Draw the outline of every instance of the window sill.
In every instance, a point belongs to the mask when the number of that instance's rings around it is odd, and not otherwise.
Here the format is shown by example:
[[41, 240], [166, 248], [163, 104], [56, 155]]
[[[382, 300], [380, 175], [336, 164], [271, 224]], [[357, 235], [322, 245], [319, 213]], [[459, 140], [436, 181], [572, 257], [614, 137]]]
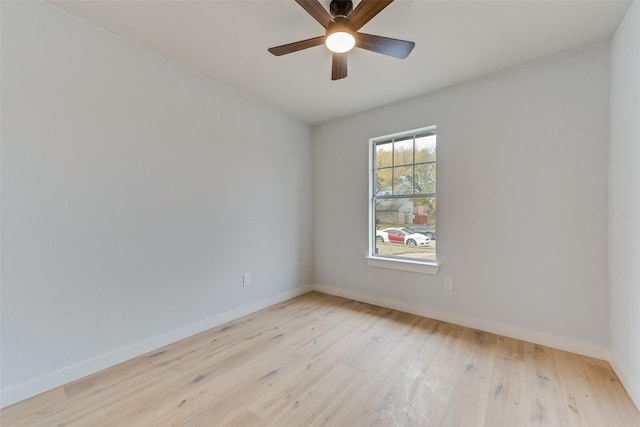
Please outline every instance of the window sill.
[[402, 259], [396, 259], [373, 256], [367, 256], [366, 259], [368, 265], [374, 267], [391, 269], [417, 273], [423, 274], [436, 275], [439, 269], [439, 264], [436, 262], [420, 262]]

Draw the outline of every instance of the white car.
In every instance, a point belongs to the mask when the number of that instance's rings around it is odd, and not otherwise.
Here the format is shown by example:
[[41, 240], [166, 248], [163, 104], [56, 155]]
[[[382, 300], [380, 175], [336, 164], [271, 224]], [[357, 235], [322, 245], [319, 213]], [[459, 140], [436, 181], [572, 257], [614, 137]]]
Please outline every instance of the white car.
[[376, 242], [396, 243], [400, 243], [412, 246], [427, 246], [430, 242], [430, 238], [420, 233], [413, 233], [409, 230], [405, 228], [389, 228], [376, 231]]

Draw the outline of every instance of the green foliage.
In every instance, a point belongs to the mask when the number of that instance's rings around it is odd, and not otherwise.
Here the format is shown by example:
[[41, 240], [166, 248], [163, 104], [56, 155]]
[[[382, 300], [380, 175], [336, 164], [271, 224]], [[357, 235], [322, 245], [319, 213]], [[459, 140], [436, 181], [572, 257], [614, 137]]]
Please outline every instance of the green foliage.
[[385, 195], [403, 195], [435, 193], [436, 177], [435, 144], [419, 144], [416, 138], [415, 151], [413, 141], [402, 141], [395, 143], [388, 142], [376, 145], [375, 162], [376, 171], [375, 176], [375, 194], [380, 196]]

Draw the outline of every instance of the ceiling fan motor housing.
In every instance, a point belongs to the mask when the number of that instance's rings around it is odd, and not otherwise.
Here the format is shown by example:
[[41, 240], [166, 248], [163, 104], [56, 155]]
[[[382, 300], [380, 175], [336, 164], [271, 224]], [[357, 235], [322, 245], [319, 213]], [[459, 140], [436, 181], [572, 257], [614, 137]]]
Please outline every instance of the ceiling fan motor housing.
[[348, 19], [342, 16], [338, 15], [327, 27], [326, 32], [327, 37], [332, 34], [336, 32], [346, 32], [350, 34], [355, 37], [357, 33], [353, 28]]
[[333, 17], [342, 17], [347, 18], [351, 13], [353, 9], [353, 4], [351, 0], [332, 0], [330, 4], [330, 12]]

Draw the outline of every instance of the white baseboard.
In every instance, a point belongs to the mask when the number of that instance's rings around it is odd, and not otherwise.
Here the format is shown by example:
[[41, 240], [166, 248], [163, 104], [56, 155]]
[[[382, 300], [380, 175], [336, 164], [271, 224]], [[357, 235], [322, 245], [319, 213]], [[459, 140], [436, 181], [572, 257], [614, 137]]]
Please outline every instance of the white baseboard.
[[0, 407], [4, 407], [68, 383], [144, 354], [180, 340], [249, 314], [308, 292], [312, 290], [310, 286], [303, 286], [291, 291], [284, 292], [268, 298], [214, 316], [195, 323], [178, 328], [163, 334], [99, 356], [5, 389], [0, 392]]
[[616, 373], [627, 392], [637, 407], [640, 409], [640, 384], [630, 375], [628, 371], [621, 362], [615, 352], [610, 351], [610, 356], [609, 361], [612, 367]]
[[610, 351], [607, 347], [596, 344], [545, 333], [529, 329], [517, 327], [502, 323], [429, 308], [419, 305], [395, 300], [370, 294], [332, 286], [313, 284], [311, 288], [317, 291], [329, 294], [389, 308], [455, 324], [526, 341], [599, 359], [609, 360]]

